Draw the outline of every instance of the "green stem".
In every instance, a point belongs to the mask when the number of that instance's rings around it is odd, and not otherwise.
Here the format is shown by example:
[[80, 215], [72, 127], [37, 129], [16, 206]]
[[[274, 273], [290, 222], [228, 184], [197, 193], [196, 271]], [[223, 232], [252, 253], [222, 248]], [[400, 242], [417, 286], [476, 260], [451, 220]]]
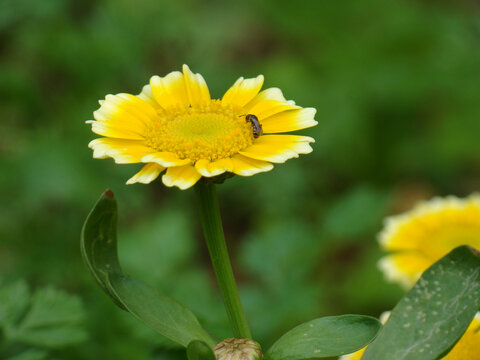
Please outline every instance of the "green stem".
[[195, 187], [199, 205], [200, 215], [203, 231], [216, 277], [220, 290], [235, 337], [252, 339], [245, 314], [242, 306], [229, 257], [224, 234], [216, 191], [215, 184], [199, 182]]

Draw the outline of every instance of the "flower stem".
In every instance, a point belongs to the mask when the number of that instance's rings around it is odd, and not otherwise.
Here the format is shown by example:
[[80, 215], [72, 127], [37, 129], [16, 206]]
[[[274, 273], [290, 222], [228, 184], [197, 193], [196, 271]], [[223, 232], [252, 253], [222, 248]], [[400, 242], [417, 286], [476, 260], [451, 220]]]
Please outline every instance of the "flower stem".
[[204, 235], [210, 255], [211, 260], [220, 290], [235, 337], [252, 339], [245, 314], [242, 306], [229, 257], [224, 234], [216, 191], [215, 184], [210, 182], [206, 183], [199, 182], [195, 187], [199, 205], [200, 215]]

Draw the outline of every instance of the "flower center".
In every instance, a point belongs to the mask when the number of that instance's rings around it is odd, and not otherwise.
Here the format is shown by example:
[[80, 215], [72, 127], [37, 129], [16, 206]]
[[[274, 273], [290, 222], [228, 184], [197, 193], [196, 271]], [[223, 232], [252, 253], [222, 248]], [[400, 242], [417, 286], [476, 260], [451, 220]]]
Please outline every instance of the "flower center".
[[159, 152], [172, 152], [182, 159], [189, 159], [193, 162], [202, 159], [214, 161], [219, 159], [228, 158], [249, 146], [253, 143], [252, 125], [245, 120], [245, 115], [241, 114], [233, 108], [222, 105], [220, 100], [213, 100], [204, 106], [159, 110], [158, 120], [152, 123], [148, 129], [146, 141], [148, 146]]

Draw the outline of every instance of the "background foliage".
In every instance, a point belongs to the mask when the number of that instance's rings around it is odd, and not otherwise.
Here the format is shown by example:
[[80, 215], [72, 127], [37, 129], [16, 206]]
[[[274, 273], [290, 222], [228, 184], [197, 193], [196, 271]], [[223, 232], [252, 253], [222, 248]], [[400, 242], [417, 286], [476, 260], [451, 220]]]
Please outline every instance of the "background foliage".
[[193, 192], [165, 188], [161, 184], [125, 186], [124, 182], [138, 169], [137, 165], [115, 165], [112, 160], [94, 161], [86, 143], [95, 137], [83, 121], [91, 118], [98, 101], [108, 93], [138, 93], [152, 74], [164, 75], [185, 63], [204, 75], [214, 96], [220, 96], [239, 76], [266, 75], [266, 86], [277, 86], [300, 105], [317, 107], [318, 127], [301, 132], [316, 137], [315, 153], [276, 167], [274, 171], [251, 178], [233, 178], [219, 188], [226, 231], [245, 307], [256, 339], [267, 345], [294, 325], [318, 316], [346, 313], [378, 314], [392, 307], [403, 291], [384, 282], [375, 264], [380, 255], [375, 239], [384, 216], [410, 208], [415, 201], [439, 194], [465, 195], [480, 189], [480, 24], [478, 3], [472, 1], [287, 1], [260, 1], [64, 0], [1, 0], [0, 11], [0, 274], [10, 286], [23, 278], [35, 289], [51, 285], [78, 296], [84, 302], [88, 341], [57, 353], [59, 359], [184, 359], [184, 353], [171, 349], [169, 343], [117, 308], [101, 292], [82, 263], [79, 250], [79, 231], [88, 211], [105, 188], [113, 188], [120, 205], [120, 257], [127, 273], [161, 289], [192, 308], [203, 324], [220, 338], [229, 336], [227, 320], [216, 291], [194, 206]]

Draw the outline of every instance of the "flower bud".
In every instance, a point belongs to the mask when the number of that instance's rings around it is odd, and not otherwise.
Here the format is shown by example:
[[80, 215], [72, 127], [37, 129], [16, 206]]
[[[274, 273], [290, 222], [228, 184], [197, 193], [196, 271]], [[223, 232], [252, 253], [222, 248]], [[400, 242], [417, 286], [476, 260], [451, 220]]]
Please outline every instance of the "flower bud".
[[263, 356], [262, 354], [260, 345], [256, 342], [252, 340], [248, 339], [240, 338], [228, 338], [215, 346], [214, 351], [217, 360], [262, 360]]

